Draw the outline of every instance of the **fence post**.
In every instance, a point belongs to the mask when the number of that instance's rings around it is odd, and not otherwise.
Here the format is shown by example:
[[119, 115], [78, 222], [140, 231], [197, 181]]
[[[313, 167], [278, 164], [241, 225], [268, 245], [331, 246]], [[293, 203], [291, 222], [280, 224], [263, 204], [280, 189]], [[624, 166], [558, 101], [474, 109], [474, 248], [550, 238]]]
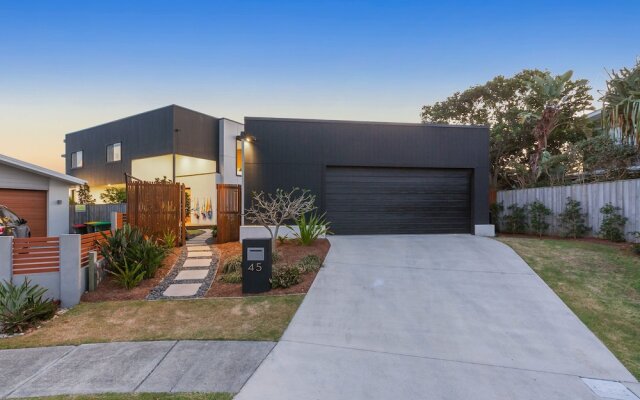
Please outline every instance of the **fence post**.
[[97, 251], [89, 251], [88, 254], [88, 291], [92, 292], [96, 290], [97, 274]]
[[63, 308], [69, 308], [78, 304], [80, 300], [82, 288], [81, 275], [81, 235], [73, 234], [68, 235], [60, 235], [59, 244], [60, 242], [60, 298]]
[[11, 282], [12, 278], [12, 264], [13, 236], [0, 236], [0, 282], [4, 281]]
[[115, 234], [116, 230], [122, 227], [118, 226], [118, 212], [112, 211], [110, 214], [110, 223], [111, 223], [110, 227], [112, 234]]

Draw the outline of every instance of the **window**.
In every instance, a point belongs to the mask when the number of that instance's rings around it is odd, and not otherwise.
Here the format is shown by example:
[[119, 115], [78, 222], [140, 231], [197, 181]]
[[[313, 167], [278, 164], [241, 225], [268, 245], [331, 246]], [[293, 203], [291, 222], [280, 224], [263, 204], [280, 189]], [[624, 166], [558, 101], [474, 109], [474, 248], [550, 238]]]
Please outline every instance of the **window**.
[[242, 148], [243, 144], [241, 140], [237, 138], [236, 143], [236, 175], [238, 176], [242, 176], [243, 159]]
[[83, 165], [83, 153], [82, 151], [78, 151], [71, 154], [71, 168], [81, 168]]
[[108, 145], [107, 148], [107, 161], [108, 163], [121, 161], [121, 143], [114, 143], [116, 144]]

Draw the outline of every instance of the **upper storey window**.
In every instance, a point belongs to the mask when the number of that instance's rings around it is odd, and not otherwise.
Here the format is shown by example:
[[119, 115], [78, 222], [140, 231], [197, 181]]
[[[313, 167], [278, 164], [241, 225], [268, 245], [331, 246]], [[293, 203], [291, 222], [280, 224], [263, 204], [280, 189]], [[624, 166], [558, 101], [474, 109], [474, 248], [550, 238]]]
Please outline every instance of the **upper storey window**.
[[116, 143], [107, 146], [107, 161], [108, 163], [121, 161], [121, 143]]
[[78, 151], [71, 154], [71, 168], [81, 168], [83, 165], [83, 153], [82, 151]]

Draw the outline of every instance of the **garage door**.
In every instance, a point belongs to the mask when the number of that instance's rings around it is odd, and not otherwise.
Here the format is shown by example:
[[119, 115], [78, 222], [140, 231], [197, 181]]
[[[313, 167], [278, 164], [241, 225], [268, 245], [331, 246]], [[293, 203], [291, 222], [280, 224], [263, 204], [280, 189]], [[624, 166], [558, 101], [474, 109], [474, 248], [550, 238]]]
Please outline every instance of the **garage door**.
[[42, 237], [47, 235], [47, 191], [24, 190], [4, 189], [0, 189], [0, 204], [7, 206], [20, 217], [28, 221], [32, 236], [37, 237]]
[[470, 189], [471, 172], [467, 170], [449, 169], [432, 169], [328, 167], [325, 176], [325, 202], [327, 218], [331, 223], [331, 230], [336, 234], [463, 233], [469, 233], [471, 228]]

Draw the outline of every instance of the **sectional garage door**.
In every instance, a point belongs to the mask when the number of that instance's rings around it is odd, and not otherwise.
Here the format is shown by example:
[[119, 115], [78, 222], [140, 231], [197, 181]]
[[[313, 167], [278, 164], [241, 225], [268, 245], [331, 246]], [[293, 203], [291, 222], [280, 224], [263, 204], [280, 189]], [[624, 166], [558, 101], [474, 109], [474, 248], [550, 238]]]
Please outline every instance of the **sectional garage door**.
[[458, 233], [467, 233], [471, 232], [470, 170], [452, 169], [375, 168], [363, 167], [327, 167], [325, 177], [325, 189], [324, 198], [327, 218], [331, 223], [331, 230], [336, 234], [383, 234]]
[[27, 190], [5, 189], [0, 189], [0, 204], [5, 205], [20, 217], [26, 220], [30, 228], [33, 237], [42, 237], [47, 236], [47, 191]]

